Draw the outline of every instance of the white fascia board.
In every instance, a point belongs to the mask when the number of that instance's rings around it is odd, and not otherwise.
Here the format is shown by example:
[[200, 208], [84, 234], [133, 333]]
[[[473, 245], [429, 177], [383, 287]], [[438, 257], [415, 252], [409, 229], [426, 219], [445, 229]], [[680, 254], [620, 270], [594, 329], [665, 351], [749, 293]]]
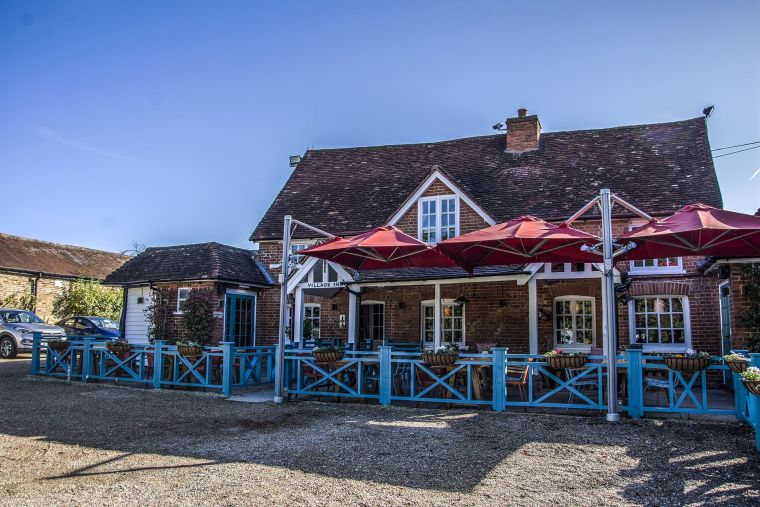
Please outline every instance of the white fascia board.
[[388, 225], [395, 225], [409, 210], [432, 184], [437, 180], [447, 186], [460, 200], [464, 202], [471, 208], [489, 225], [495, 225], [496, 221], [492, 218], [479, 206], [446, 177], [443, 174], [436, 170], [426, 179], [414, 193], [388, 221]]

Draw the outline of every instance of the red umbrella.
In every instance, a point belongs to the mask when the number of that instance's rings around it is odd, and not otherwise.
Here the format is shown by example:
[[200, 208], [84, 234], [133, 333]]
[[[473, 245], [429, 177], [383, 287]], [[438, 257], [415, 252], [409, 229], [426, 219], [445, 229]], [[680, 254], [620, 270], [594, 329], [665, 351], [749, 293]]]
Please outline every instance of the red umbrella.
[[299, 255], [306, 255], [334, 262], [357, 270], [401, 268], [410, 267], [455, 267], [452, 261], [435, 250], [432, 246], [406, 234], [394, 226], [382, 226], [350, 238], [337, 238], [322, 244], [298, 251]]
[[684, 256], [753, 257], [760, 256], [760, 217], [720, 209], [702, 204], [692, 204], [684, 207], [671, 216], [660, 220], [656, 219], [621, 236], [619, 240], [633, 240], [638, 246], [624, 257], [629, 260]]
[[522, 216], [515, 219], [441, 242], [437, 248], [460, 265], [471, 271], [475, 266], [501, 265], [534, 262], [599, 262], [598, 256], [580, 250], [581, 245], [592, 245], [600, 242], [598, 237], [564, 224], [555, 225], [531, 216]]

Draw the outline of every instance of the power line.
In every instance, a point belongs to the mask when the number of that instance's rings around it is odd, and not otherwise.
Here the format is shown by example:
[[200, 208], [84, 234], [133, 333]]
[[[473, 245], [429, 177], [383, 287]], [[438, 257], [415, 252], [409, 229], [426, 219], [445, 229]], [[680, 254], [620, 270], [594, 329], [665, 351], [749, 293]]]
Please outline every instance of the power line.
[[718, 158], [735, 154], [742, 152], [760, 148], [760, 145], [756, 146], [755, 146], [748, 148], [743, 149], [728, 153], [721, 154], [713, 157], [714, 158]]
[[760, 143], [760, 141], [756, 141], [752, 142], [738, 145], [713, 149], [710, 151], [719, 151], [734, 148], [740, 147], [747, 146]]

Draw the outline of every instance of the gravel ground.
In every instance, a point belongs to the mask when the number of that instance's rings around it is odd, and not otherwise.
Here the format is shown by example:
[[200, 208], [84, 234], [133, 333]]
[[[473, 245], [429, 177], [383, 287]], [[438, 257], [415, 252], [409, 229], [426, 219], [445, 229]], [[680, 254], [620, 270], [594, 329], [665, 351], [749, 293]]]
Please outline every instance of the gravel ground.
[[625, 421], [615, 426], [604, 423], [603, 418], [519, 413], [498, 414], [483, 410], [430, 410], [343, 403], [290, 402], [283, 405], [235, 403], [214, 395], [98, 385], [64, 384], [60, 382], [25, 378], [29, 361], [0, 362], [0, 505], [358, 505], [377, 506], [414, 505], [760, 505], [760, 455], [753, 450], [754, 434], [747, 428], [733, 423], [668, 420]]

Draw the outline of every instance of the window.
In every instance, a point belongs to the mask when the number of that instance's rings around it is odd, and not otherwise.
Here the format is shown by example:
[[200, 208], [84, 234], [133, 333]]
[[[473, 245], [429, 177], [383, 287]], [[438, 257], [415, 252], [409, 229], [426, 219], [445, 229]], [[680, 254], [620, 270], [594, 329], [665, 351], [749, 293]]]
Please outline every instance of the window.
[[592, 297], [569, 296], [554, 299], [554, 326], [555, 346], [560, 347], [583, 347], [593, 345], [595, 336], [595, 303]]
[[302, 264], [305, 256], [303, 255], [299, 255], [295, 253], [306, 248], [311, 245], [304, 243], [290, 243], [290, 259], [291, 265], [295, 265]]
[[[441, 344], [452, 343], [460, 345], [464, 345], [465, 340], [464, 325], [464, 305], [450, 301], [445, 301], [441, 303]], [[423, 342], [429, 345], [434, 344], [434, 340], [435, 310], [433, 301], [426, 301], [422, 303], [422, 330]]]
[[421, 198], [418, 202], [418, 236], [420, 240], [429, 243], [436, 243], [459, 235], [459, 219], [458, 198], [455, 196], [437, 196], [435, 197]]
[[179, 288], [178, 291], [177, 302], [177, 306], [176, 311], [181, 313], [183, 311], [184, 305], [190, 294], [191, 288]]
[[306, 339], [320, 338], [320, 304], [306, 304], [304, 307], [304, 315], [302, 331], [302, 336]]
[[384, 303], [378, 302], [362, 302], [361, 307], [359, 327], [360, 331], [360, 336], [362, 340], [384, 340], [384, 311], [385, 307]]
[[682, 259], [681, 257], [666, 257], [668, 258], [663, 258], [640, 260], [631, 261], [629, 267], [631, 274], [648, 274], [671, 273], [678, 273], [683, 272]]
[[651, 297], [636, 297], [630, 302], [633, 317], [631, 324], [633, 337], [636, 342], [658, 348], [667, 347], [678, 349], [687, 348], [690, 341], [688, 325], [688, 298], [676, 296], [653, 296]]

